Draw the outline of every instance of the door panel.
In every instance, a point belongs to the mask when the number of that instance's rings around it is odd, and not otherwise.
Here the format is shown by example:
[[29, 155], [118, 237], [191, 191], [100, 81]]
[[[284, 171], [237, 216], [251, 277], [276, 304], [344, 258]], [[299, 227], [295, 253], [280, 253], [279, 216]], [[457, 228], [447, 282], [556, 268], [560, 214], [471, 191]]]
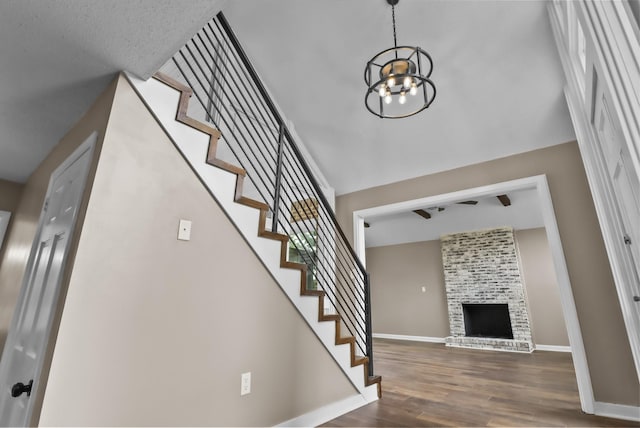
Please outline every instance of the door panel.
[[619, 126], [617, 119], [610, 109], [607, 95], [599, 87], [596, 93], [595, 115], [594, 120], [602, 154], [604, 159], [608, 176], [613, 189], [613, 195], [616, 207], [612, 207], [614, 212], [619, 218], [623, 230], [620, 231], [620, 240], [623, 240], [626, 235], [629, 239], [624, 251], [630, 260], [630, 266], [636, 279], [630, 282], [630, 286], [637, 296], [638, 288], [637, 280], [640, 269], [640, 258], [638, 250], [640, 243], [640, 202], [637, 197], [640, 192], [640, 184], [637, 177], [628, 167], [630, 156], [628, 150], [618, 130]]
[[640, 181], [636, 172], [632, 167], [629, 149], [622, 133], [619, 119], [611, 103], [611, 96], [597, 78], [593, 78], [596, 83], [593, 96], [593, 116], [592, 120], [597, 139], [597, 149], [601, 162], [602, 177], [610, 193], [607, 197], [609, 222], [614, 230], [615, 241], [613, 249], [617, 262], [614, 268], [618, 273], [618, 294], [637, 371], [640, 377], [640, 339], [637, 333], [637, 328], [640, 324], [640, 303], [633, 300], [640, 295]]
[[69, 246], [69, 241], [82, 195], [96, 137], [95, 133], [79, 149], [52, 174], [39, 225], [27, 268], [17, 308], [0, 365], [0, 425], [15, 426], [24, 426], [30, 422], [32, 400], [29, 394], [23, 393], [17, 397], [12, 397], [11, 391], [13, 386], [19, 382], [26, 384], [33, 380], [32, 390], [36, 391], [43, 360], [43, 352], [47, 345], [51, 322], [58, 295], [60, 282]]
[[[632, 256], [635, 265], [636, 273], [640, 272], [640, 201], [638, 200], [640, 192], [640, 184], [635, 176], [631, 174], [627, 166], [630, 160], [628, 152], [621, 151], [612, 179], [615, 194], [618, 199], [622, 219], [625, 226], [625, 231], [628, 238], [627, 244]], [[636, 282], [636, 295], [640, 295], [639, 284]]]

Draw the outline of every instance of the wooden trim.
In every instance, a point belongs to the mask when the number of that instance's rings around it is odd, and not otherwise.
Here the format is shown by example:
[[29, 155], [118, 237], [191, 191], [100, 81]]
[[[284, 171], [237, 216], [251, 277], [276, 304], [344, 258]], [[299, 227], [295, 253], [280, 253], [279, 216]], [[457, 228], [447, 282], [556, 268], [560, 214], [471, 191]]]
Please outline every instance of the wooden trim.
[[[193, 93], [191, 88], [160, 72], [156, 72], [153, 78], [180, 92], [179, 101], [175, 120], [198, 130], [210, 136], [206, 163], [237, 175], [234, 196], [234, 202], [259, 210], [259, 221], [257, 235], [263, 238], [281, 241], [280, 268], [292, 269], [300, 271], [300, 295], [318, 297], [319, 303], [318, 321], [333, 321], [335, 325], [335, 345], [350, 344], [350, 358], [351, 368], [362, 364], [364, 372], [364, 383], [366, 387], [377, 383], [378, 397], [381, 397], [381, 376], [368, 376], [368, 357], [359, 357], [356, 353], [356, 342], [355, 337], [351, 336], [342, 337], [340, 327], [342, 320], [341, 315], [324, 315], [324, 302], [325, 292], [321, 290], [307, 290], [307, 265], [288, 261], [287, 259], [289, 236], [267, 230], [266, 226], [267, 214], [270, 208], [267, 203], [243, 196], [244, 181], [247, 171], [240, 167], [221, 160], [217, 158], [217, 143], [221, 135], [220, 131], [187, 115], [189, 102]], [[318, 217], [318, 201], [314, 198], [295, 202], [292, 206], [292, 221], [298, 221]]]

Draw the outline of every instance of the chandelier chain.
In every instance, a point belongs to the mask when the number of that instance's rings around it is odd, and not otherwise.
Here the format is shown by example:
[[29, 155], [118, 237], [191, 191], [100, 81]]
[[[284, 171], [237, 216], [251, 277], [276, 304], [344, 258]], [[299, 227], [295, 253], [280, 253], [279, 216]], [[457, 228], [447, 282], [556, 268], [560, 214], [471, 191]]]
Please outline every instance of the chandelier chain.
[[396, 5], [392, 4], [392, 17], [393, 29], [394, 47], [397, 47], [396, 28], [395, 11], [395, 6]]

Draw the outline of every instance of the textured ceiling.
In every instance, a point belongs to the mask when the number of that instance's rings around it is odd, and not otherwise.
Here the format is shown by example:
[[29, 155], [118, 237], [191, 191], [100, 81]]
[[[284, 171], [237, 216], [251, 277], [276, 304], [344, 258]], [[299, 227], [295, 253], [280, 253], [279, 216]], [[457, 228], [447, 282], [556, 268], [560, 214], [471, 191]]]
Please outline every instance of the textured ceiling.
[[0, 178], [21, 182], [25, 181], [52, 148], [81, 116], [119, 70], [127, 70], [140, 76], [147, 76], [154, 72], [220, 9], [221, 0], [54, 0], [0, 0]]

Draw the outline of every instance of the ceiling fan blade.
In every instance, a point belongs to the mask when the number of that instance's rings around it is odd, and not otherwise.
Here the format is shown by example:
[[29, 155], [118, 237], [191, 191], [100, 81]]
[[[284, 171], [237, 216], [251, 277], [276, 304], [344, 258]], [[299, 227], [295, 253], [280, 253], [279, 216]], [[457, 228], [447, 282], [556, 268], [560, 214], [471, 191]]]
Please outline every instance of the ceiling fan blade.
[[420, 209], [412, 211], [426, 219], [430, 219], [431, 217], [431, 213], [430, 215], [427, 211]]
[[469, 200], [467, 201], [463, 201], [457, 202], [457, 204], [474, 205], [475, 205], [479, 202], [474, 200]]
[[504, 195], [499, 195], [495, 196], [501, 201], [502, 205], [506, 207], [511, 205], [511, 202], [509, 198], [506, 194], [502, 194]]

